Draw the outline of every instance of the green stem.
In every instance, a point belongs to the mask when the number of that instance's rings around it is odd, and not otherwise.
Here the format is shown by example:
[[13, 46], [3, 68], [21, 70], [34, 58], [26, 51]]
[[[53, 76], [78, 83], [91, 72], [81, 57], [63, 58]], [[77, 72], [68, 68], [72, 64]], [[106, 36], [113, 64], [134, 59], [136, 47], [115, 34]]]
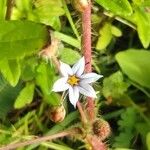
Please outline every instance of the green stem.
[[123, 111], [124, 113], [124, 109], [121, 109], [107, 114], [102, 116], [104, 117], [103, 118], [107, 120], [109, 120], [109, 119], [118, 117]]
[[128, 80], [131, 84], [143, 92], [146, 96], [150, 98], [150, 95], [144, 88], [132, 81]]
[[66, 4], [65, 0], [62, 0], [62, 1], [66, 15], [70, 24], [73, 31], [79, 41], [80, 41], [80, 37], [78, 32], [76, 28], [70, 13]]
[[130, 22], [126, 19], [122, 18], [118, 16], [114, 16], [112, 13], [108, 12], [104, 12], [105, 15], [111, 17], [113, 17], [120, 22], [134, 29], [135, 31], [136, 29], [136, 28], [134, 24]]

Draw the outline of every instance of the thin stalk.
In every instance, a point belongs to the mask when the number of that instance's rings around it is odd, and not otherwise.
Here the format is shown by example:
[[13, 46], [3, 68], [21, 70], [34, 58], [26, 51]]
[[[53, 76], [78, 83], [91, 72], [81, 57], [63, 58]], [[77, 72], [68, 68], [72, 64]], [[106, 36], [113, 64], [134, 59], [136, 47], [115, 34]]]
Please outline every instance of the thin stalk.
[[81, 105], [79, 101], [77, 102], [77, 106], [81, 116], [81, 119], [84, 127], [87, 123], [87, 119]]
[[67, 136], [73, 134], [73, 132], [68, 132], [70, 131], [66, 132], [63, 132], [48, 136], [41, 137], [35, 138], [37, 139], [32, 139], [22, 142], [18, 143], [20, 142], [12, 144], [9, 144], [0, 148], [0, 150], [11, 150], [16, 149], [20, 147], [22, 147], [33, 144], [37, 144], [42, 142], [51, 140], [62, 137]]
[[130, 80], [128, 80], [131, 84], [143, 92], [146, 96], [150, 98], [150, 93], [148, 92], [142, 87], [136, 83]]
[[103, 115], [103, 117], [105, 120], [109, 120], [110, 119], [115, 118], [121, 115], [122, 112], [123, 114], [124, 110], [125, 109], [121, 109], [107, 114], [105, 115]]
[[122, 18], [118, 16], [115, 16], [111, 13], [105, 11], [104, 13], [106, 16], [113, 17], [117, 20], [126, 25], [130, 27], [135, 30], [136, 30], [136, 26], [132, 23], [133, 22], [127, 21], [127, 19]]
[[65, 0], [62, 0], [62, 1], [66, 15], [70, 24], [73, 31], [79, 41], [80, 41], [80, 37], [78, 32], [76, 28], [70, 13], [66, 4]]

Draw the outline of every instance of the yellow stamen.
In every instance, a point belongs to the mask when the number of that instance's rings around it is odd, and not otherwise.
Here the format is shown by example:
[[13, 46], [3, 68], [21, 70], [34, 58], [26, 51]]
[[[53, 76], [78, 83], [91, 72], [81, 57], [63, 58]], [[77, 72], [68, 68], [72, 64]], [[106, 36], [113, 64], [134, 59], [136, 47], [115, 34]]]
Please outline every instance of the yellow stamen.
[[71, 85], [71, 86], [78, 85], [79, 79], [80, 78], [78, 78], [74, 75], [70, 76], [69, 77], [67, 83]]

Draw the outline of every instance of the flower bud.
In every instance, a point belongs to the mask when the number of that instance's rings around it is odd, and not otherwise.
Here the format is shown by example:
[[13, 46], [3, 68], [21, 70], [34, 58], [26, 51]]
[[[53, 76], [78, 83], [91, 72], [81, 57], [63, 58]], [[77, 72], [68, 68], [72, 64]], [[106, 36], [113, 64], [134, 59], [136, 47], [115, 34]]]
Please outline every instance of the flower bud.
[[88, 0], [73, 0], [73, 5], [77, 11], [81, 12], [85, 12], [84, 11], [88, 6], [89, 5]]
[[49, 51], [45, 49], [39, 52], [39, 57], [43, 58], [41, 59], [44, 60], [46, 62], [48, 62], [50, 58], [49, 55]]
[[59, 106], [55, 106], [50, 108], [49, 114], [50, 120], [56, 123], [61, 122], [64, 120], [66, 113], [66, 111], [63, 105]]
[[[46, 60], [48, 60], [52, 58], [53, 57], [57, 56], [57, 53], [58, 49], [62, 49], [63, 46], [59, 39], [53, 37], [51, 40], [51, 44], [47, 46], [47, 47], [43, 49], [39, 52], [39, 56], [45, 59]], [[52, 37], [52, 34], [51, 35]]]
[[96, 120], [93, 124], [93, 130], [94, 134], [98, 136], [101, 140], [104, 140], [110, 135], [111, 131], [110, 126], [107, 121], [106, 121], [102, 119], [100, 119]]

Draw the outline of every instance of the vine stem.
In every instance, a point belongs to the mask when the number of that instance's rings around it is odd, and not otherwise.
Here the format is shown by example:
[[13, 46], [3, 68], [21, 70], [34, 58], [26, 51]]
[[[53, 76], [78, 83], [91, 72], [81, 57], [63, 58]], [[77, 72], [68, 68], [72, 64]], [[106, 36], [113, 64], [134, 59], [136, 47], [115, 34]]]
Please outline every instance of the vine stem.
[[74, 134], [74, 132], [68, 131], [69, 132], [65, 131], [67, 132], [63, 132], [52, 135], [42, 137], [38, 137], [38, 138], [22, 142], [19, 143], [9, 144], [5, 146], [0, 148], [0, 150], [11, 150], [16, 149], [20, 147], [22, 147], [33, 144], [37, 144], [42, 142], [51, 140], [62, 137]]
[[[91, 4], [92, 6], [91, 0], [89, 0], [88, 3], [89, 3], [87, 7], [85, 9], [82, 14], [82, 34], [83, 32], [82, 41], [82, 46], [83, 54], [85, 58], [85, 64], [86, 64], [85, 68], [85, 72], [87, 73], [92, 71], [92, 67], [91, 63], [92, 59], [91, 42]], [[95, 105], [93, 99], [88, 97], [87, 100], [87, 110], [89, 118], [91, 122], [94, 120], [95, 113], [94, 112]]]

